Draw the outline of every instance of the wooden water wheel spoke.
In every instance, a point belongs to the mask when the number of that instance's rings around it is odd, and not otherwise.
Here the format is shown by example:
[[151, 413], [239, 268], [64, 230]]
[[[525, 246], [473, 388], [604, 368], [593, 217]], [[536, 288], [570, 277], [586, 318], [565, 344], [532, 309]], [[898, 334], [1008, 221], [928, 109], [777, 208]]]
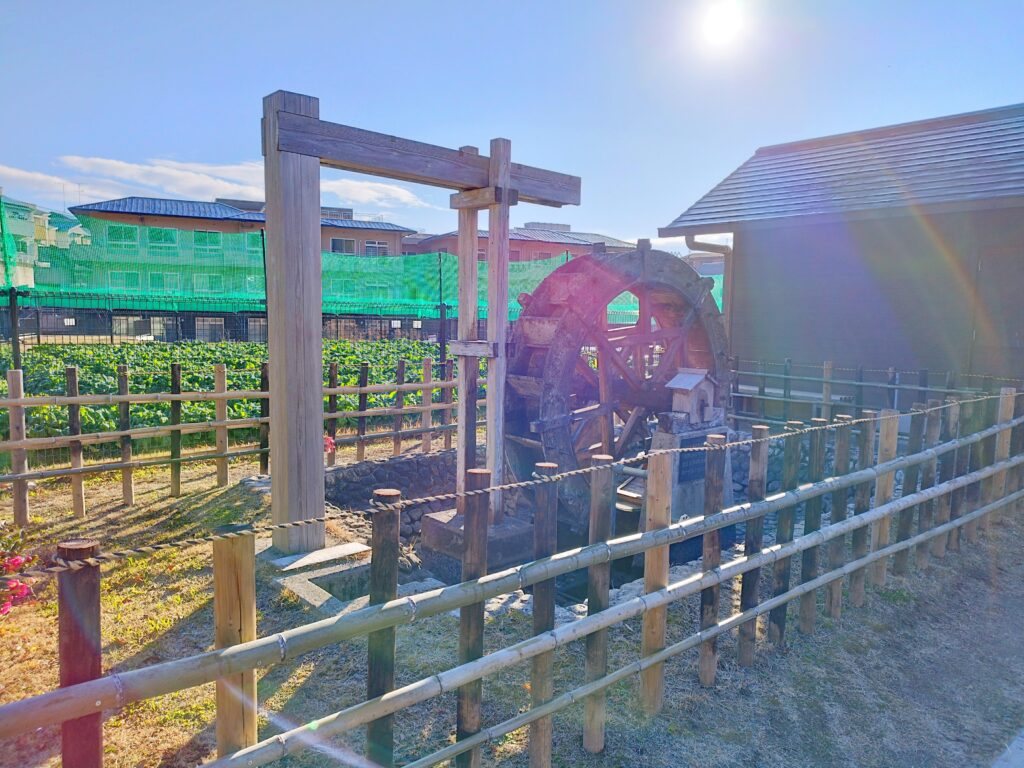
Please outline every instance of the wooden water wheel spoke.
[[613, 455], [615, 459], [621, 459], [625, 454], [626, 449], [632, 440], [634, 434], [639, 427], [645, 423], [645, 419], [647, 412], [646, 408], [641, 407], [637, 407], [630, 414], [620, 434], [616, 439], [613, 451]]

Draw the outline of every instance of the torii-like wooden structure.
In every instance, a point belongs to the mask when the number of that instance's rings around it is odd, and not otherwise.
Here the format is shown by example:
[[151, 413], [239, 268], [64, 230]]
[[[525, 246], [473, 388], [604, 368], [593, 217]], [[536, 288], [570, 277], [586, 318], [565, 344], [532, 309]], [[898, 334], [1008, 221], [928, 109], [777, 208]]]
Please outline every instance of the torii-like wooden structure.
[[[266, 258], [272, 454], [273, 458], [272, 513], [274, 523], [316, 518], [324, 514], [321, 251], [319, 167], [328, 167], [453, 189], [450, 206], [458, 211], [458, 338], [449, 347], [458, 358], [457, 489], [463, 489], [467, 470], [476, 464], [476, 399], [478, 358], [487, 357], [487, 463], [493, 484], [504, 479], [504, 408], [508, 291], [509, 207], [519, 201], [555, 206], [580, 203], [580, 178], [511, 162], [509, 140], [492, 139], [488, 158], [472, 146], [454, 150], [319, 120], [319, 99], [279, 90], [264, 98], [263, 138], [266, 190]], [[478, 212], [485, 207], [489, 212], [487, 340], [477, 340], [477, 272]], [[323, 548], [325, 533], [322, 523], [274, 531], [274, 546], [289, 553]], [[501, 520], [501, 497], [492, 493], [492, 522]]]

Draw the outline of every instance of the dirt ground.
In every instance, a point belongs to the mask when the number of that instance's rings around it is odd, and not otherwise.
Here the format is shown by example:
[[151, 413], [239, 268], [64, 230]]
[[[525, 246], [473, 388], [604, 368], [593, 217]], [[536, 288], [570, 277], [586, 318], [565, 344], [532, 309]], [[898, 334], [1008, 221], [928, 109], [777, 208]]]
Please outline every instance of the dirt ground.
[[[838, 625], [819, 615], [817, 634], [799, 636], [791, 613], [787, 649], [760, 645], [756, 666], [746, 671], [735, 666], [735, 637], [721, 637], [718, 686], [708, 691], [697, 685], [694, 652], [666, 664], [666, 709], [648, 720], [636, 711], [638, 681], [631, 679], [609, 690], [607, 750], [597, 757], [581, 750], [581, 705], [555, 716], [555, 766], [989, 766], [1024, 723], [1024, 563], [1017, 555], [1024, 519], [1018, 512], [972, 546], [904, 579], [892, 577], [886, 589], [871, 591], [864, 609], [846, 609]], [[43, 484], [33, 492], [34, 548], [47, 553], [58, 540], [81, 535], [98, 536], [106, 550], [207, 532], [223, 524], [267, 519], [267, 498], [239, 489], [236, 481], [256, 471], [255, 463], [232, 464], [230, 487], [216, 489], [212, 466], [185, 465], [182, 499], [169, 499], [166, 468], [136, 473], [138, 506], [129, 510], [119, 506], [117, 477], [87, 481], [88, 519], [73, 520], [67, 483]], [[105, 567], [102, 598], [105, 671], [125, 670], [202, 651], [213, 645], [209, 546], [187, 548]], [[191, 766], [213, 758], [213, 685], [130, 705], [105, 719], [106, 766]], [[325, 648], [260, 673], [260, 738], [360, 701], [365, 690], [365, 641]], [[56, 685], [56, 609], [52, 581], [36, 584], [38, 600], [0, 622], [0, 704], [50, 689]], [[441, 615], [398, 630], [398, 684], [409, 683], [455, 664], [458, 619]], [[396, 756], [401, 763], [449, 743], [454, 731], [454, 695], [445, 695], [396, 716]], [[485, 724], [504, 720], [529, 706], [528, 663], [484, 682]], [[257, 575], [260, 635], [320, 618], [310, 610], [269, 585], [271, 574], [261, 565]], [[0, 744], [0, 766], [58, 765], [59, 729], [47, 728]], [[488, 621], [485, 636], [489, 651], [530, 635], [530, 617], [513, 611]], [[486, 764], [527, 765], [525, 729], [498, 740], [483, 751]], [[559, 693], [580, 683], [584, 662], [581, 642], [557, 653], [555, 688]], [[363, 750], [361, 731], [333, 743], [341, 752], [308, 753], [281, 762], [289, 767], [342, 765], [344, 749]], [[612, 666], [635, 660], [639, 650], [639, 621], [630, 622], [610, 632]], [[670, 609], [669, 642], [692, 633], [698, 604], [691, 600]], [[10, 513], [10, 497], [0, 497], [0, 513]]]

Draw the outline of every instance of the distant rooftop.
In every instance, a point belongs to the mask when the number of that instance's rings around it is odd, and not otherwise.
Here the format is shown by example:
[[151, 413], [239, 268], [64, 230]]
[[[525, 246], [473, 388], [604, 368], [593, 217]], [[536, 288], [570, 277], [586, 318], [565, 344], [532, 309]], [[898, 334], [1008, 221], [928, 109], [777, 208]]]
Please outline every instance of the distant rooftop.
[[764, 147], [660, 232], [660, 236], [728, 232], [748, 224], [799, 217], [840, 216], [869, 211], [898, 214], [908, 208], [936, 210], [966, 210], [994, 204], [1024, 204], [1024, 104], [1004, 107]]
[[[602, 243], [609, 247], [629, 249], [635, 248], [637, 244], [609, 236], [595, 233], [573, 232], [567, 224], [555, 225], [557, 229], [546, 228], [553, 225], [532, 222], [523, 227], [510, 228], [509, 239], [515, 241], [529, 241], [568, 245], [583, 245], [587, 246]], [[434, 239], [454, 236], [458, 233], [454, 231], [422, 238], [419, 242], [428, 242]], [[488, 237], [488, 230], [478, 230], [478, 237], [483, 238]]]

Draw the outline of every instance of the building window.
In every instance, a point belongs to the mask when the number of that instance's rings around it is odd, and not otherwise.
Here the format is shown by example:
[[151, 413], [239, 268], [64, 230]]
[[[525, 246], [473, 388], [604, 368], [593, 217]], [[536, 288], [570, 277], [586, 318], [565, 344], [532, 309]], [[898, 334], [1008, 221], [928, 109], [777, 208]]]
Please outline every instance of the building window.
[[335, 296], [354, 296], [356, 293], [356, 281], [351, 279], [331, 279], [329, 285], [330, 295]]
[[389, 244], [385, 241], [371, 241], [369, 240], [364, 242], [365, 251], [365, 255], [370, 256], [389, 256]]
[[477, 260], [481, 261], [486, 259], [486, 250], [483, 248], [478, 248], [477, 253]]
[[244, 290], [248, 293], [262, 293], [264, 286], [264, 281], [261, 276], [251, 275], [246, 275], [244, 281]]
[[109, 276], [109, 282], [111, 290], [139, 290], [141, 286], [139, 273], [135, 271], [110, 271]]
[[195, 253], [197, 257], [212, 257], [219, 256], [221, 252], [222, 238], [222, 233], [215, 231], [207, 231], [197, 230], [194, 234], [194, 239]]
[[179, 273], [152, 272], [149, 276], [150, 290], [155, 291], [170, 292], [172, 291], [177, 292], [181, 290], [180, 277]]
[[548, 259], [552, 258], [553, 253], [549, 252], [541, 252], [538, 254], [538, 258], [543, 260], [544, 259]]
[[510, 250], [509, 257], [510, 261], [519, 261], [521, 258], [521, 250]]
[[148, 242], [151, 249], [160, 250], [170, 250], [177, 246], [177, 230], [166, 228], [150, 228], [148, 234]]
[[225, 337], [224, 318], [220, 317], [196, 317], [196, 336], [197, 340], [209, 342], [216, 342], [223, 341]]
[[203, 293], [207, 294], [216, 293], [221, 293], [223, 290], [223, 280], [220, 274], [201, 273], [193, 275], [193, 288], [195, 293]]
[[342, 238], [334, 238], [332, 237], [330, 241], [331, 252], [334, 253], [348, 254], [353, 255], [356, 253], [356, 242], [354, 239]]
[[109, 246], [115, 249], [123, 249], [136, 248], [138, 244], [138, 227], [130, 225], [110, 225], [107, 229], [107, 241]]
[[267, 343], [267, 319], [263, 317], [248, 317], [247, 321], [248, 341], [252, 342], [263, 343]]
[[392, 290], [390, 285], [386, 283], [367, 283], [364, 287], [364, 294], [367, 298], [375, 300], [387, 300], [392, 298]]

